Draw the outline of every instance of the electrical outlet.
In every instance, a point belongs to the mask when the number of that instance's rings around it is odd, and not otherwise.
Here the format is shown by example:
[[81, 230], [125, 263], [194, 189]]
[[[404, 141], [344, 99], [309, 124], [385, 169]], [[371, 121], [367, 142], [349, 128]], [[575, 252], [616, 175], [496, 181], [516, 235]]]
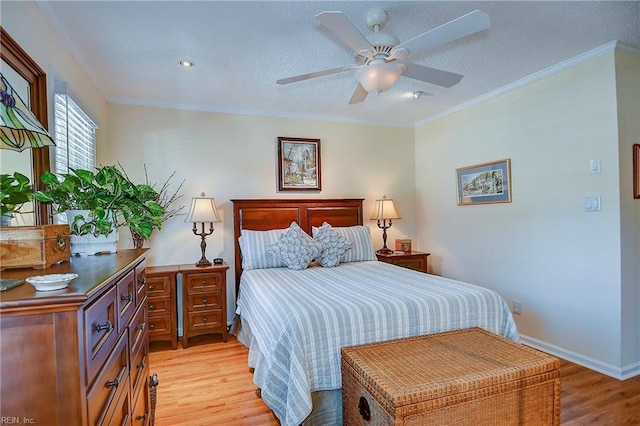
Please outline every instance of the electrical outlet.
[[517, 315], [521, 315], [522, 311], [522, 302], [517, 300], [513, 300], [512, 303], [512, 312]]

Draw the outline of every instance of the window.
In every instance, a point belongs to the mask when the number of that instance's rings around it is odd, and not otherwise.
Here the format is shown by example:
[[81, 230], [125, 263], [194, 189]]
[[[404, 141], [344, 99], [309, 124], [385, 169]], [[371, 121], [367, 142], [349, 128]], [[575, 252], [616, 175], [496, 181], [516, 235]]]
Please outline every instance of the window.
[[59, 174], [68, 173], [70, 168], [94, 170], [95, 166], [95, 132], [97, 126], [66, 92], [66, 83], [56, 82], [56, 93], [54, 97], [54, 136], [56, 144], [54, 167], [54, 173]]

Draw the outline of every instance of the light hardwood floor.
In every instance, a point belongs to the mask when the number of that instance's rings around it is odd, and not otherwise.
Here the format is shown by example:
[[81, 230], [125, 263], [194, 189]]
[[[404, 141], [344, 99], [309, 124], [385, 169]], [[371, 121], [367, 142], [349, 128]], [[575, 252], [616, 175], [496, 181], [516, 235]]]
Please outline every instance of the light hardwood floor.
[[[278, 422], [267, 407], [255, 394], [255, 386], [247, 366], [247, 349], [231, 336], [227, 343], [210, 341], [192, 345], [186, 350], [179, 347], [176, 351], [152, 345], [150, 360], [150, 371], [159, 375], [159, 385], [157, 389], [156, 426], [190, 425], [194, 426], [241, 425], [276, 426]], [[562, 392], [561, 404], [562, 408], [561, 425], [602, 425], [607, 426], [640, 425], [640, 377], [620, 381], [563, 360], [561, 366]]]

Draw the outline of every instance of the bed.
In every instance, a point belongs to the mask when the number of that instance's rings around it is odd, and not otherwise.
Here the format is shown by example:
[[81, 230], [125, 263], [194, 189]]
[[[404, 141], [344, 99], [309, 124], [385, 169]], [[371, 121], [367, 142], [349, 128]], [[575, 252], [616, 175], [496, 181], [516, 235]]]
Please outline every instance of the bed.
[[[261, 396], [283, 425], [323, 425], [342, 424], [340, 352], [341, 347], [478, 326], [511, 339], [518, 340], [517, 329], [507, 305], [499, 295], [485, 288], [403, 268], [376, 260], [368, 228], [363, 225], [362, 199], [305, 199], [301, 200], [233, 200], [234, 211], [235, 266], [237, 303], [235, 327], [238, 339], [249, 348], [248, 364], [254, 371], [254, 382], [261, 390]], [[312, 248], [327, 235], [348, 245], [345, 251], [339, 250], [340, 263], [333, 266], [331, 259], [312, 251], [318, 261], [302, 267], [290, 264], [282, 255], [265, 254], [266, 248], [283, 241], [283, 234], [300, 236]], [[328, 243], [316, 247], [329, 247]]]

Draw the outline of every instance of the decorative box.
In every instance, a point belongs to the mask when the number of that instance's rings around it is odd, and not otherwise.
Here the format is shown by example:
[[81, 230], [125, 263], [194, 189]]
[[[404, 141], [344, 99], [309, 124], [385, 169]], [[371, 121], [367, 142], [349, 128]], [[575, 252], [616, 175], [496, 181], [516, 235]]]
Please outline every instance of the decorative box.
[[68, 225], [44, 225], [42, 226], [24, 226], [0, 227], [0, 270], [22, 268], [44, 269], [62, 261], [70, 261], [70, 229]]
[[395, 250], [397, 251], [401, 251], [406, 253], [410, 253], [412, 250], [412, 240], [410, 239], [396, 239], [395, 242]]
[[347, 425], [537, 425], [560, 425], [560, 379], [558, 359], [518, 343], [477, 328], [468, 329], [351, 347], [342, 349], [343, 406], [343, 423]]

